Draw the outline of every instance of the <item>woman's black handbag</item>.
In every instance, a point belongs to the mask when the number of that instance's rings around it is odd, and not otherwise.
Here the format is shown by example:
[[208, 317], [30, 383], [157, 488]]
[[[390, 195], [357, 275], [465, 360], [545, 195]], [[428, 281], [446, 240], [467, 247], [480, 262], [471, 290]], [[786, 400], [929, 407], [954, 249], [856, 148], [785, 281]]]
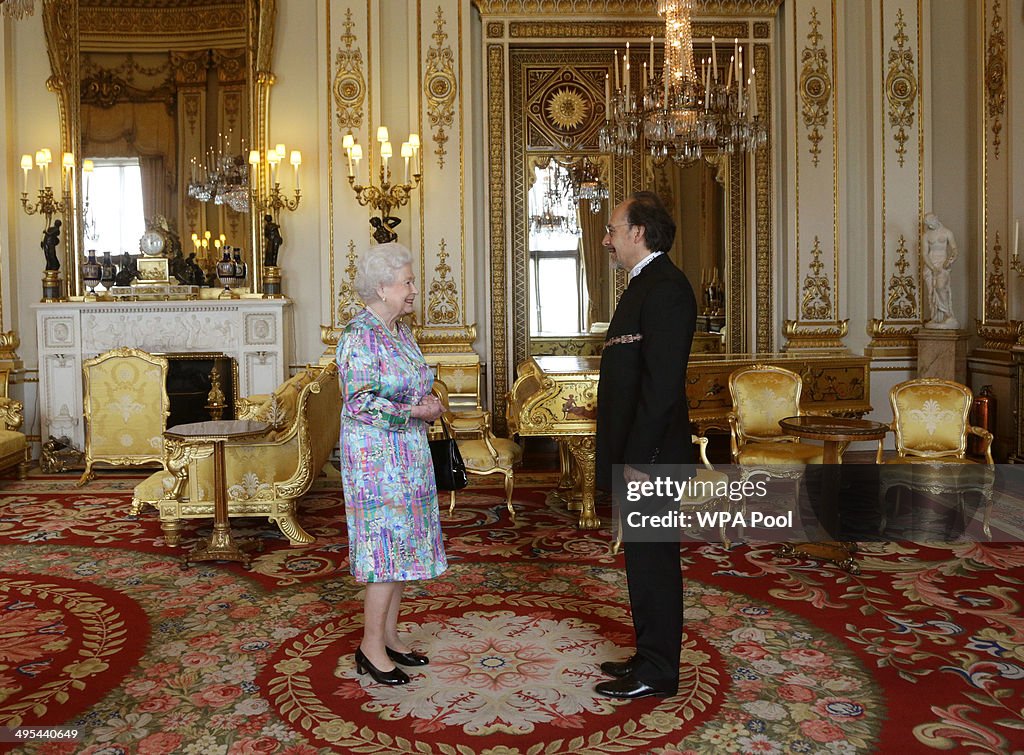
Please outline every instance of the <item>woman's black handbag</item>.
[[461, 490], [469, 483], [464, 462], [455, 439], [451, 437], [448, 422], [442, 417], [441, 422], [445, 438], [428, 441], [433, 462], [437, 489], [445, 491]]

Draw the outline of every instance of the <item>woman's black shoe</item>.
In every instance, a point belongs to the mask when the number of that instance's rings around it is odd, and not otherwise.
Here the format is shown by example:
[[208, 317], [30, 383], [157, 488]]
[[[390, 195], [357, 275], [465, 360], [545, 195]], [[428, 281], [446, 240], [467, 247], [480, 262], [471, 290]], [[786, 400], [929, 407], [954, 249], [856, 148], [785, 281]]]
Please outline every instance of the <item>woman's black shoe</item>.
[[382, 684], [391, 685], [400, 685], [410, 683], [410, 678], [406, 673], [397, 667], [389, 671], [383, 672], [377, 669], [366, 657], [360, 648], [355, 653], [356, 670], [359, 675], [368, 672], [375, 681]]
[[406, 666], [423, 666], [429, 663], [428, 657], [413, 651], [406, 653], [402, 653], [386, 647], [386, 652], [389, 658], [399, 664]]

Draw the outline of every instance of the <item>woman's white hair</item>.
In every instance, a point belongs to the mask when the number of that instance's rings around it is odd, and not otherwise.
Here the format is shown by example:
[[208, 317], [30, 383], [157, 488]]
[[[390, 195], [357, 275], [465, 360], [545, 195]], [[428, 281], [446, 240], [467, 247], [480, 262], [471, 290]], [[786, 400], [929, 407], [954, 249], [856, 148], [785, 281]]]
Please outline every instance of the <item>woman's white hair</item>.
[[366, 253], [361, 256], [357, 264], [357, 271], [354, 283], [354, 287], [364, 302], [368, 303], [378, 297], [378, 290], [395, 282], [396, 272], [413, 261], [410, 249], [397, 242], [372, 245]]

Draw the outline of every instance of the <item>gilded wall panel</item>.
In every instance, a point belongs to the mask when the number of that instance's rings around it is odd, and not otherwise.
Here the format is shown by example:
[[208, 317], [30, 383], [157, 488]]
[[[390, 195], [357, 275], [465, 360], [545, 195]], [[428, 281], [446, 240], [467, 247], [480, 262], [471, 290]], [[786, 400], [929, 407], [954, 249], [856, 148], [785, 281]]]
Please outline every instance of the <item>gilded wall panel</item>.
[[[480, 10], [482, 16], [535, 16], [539, 15], [591, 17], [596, 16], [655, 16], [657, 12], [657, 0], [473, 0], [473, 4]], [[693, 0], [694, 14], [698, 16], [775, 16], [783, 0]]]
[[787, 12], [794, 42], [791, 87], [797, 95], [788, 114], [793, 166], [790, 179], [795, 202], [789, 218], [793, 242], [787, 249], [792, 261], [784, 267], [794, 272], [784, 285], [788, 291], [784, 332], [787, 337], [786, 350], [805, 348], [842, 348], [847, 329], [846, 320], [840, 319], [842, 292], [839, 261], [841, 252], [840, 149], [841, 142], [842, 103], [837, 66], [843, 55], [838, 46], [838, 24], [836, 0], [797, 0]]
[[979, 333], [985, 340], [986, 347], [1007, 350], [1014, 345], [1017, 335], [1017, 323], [1020, 313], [1008, 281], [1016, 279], [1012, 254], [1013, 219], [1010, 205], [1013, 194], [1011, 156], [1005, 142], [1008, 113], [1007, 100], [1011, 70], [1008, 64], [1007, 29], [1010, 14], [1019, 12], [1006, 0], [982, 0], [979, 48], [982, 52], [981, 113], [984, 138], [984, 164], [981, 206], [982, 223], [983, 275], [981, 296], [982, 316], [978, 323]]
[[876, 116], [873, 136], [881, 154], [879, 174], [876, 178], [876, 195], [879, 199], [875, 223], [874, 264], [876, 274], [872, 283], [872, 315], [868, 324], [868, 353], [877, 356], [904, 357], [913, 355], [916, 350], [914, 335], [927, 313], [922, 299], [921, 270], [922, 225], [929, 194], [926, 178], [928, 167], [924, 138], [926, 115], [924, 70], [930, 53], [923, 41], [923, 30], [927, 25], [922, 0], [876, 0], [871, 9], [872, 30], [870, 56], [875, 62], [871, 79], [872, 96]]

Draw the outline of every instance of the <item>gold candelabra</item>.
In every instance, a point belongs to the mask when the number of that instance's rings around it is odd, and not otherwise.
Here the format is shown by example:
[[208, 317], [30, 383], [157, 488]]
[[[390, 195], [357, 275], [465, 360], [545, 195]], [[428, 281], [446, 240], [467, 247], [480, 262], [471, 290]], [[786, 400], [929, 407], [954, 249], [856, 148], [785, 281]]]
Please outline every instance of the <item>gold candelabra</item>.
[[24, 176], [23, 189], [21, 201], [24, 210], [29, 216], [39, 214], [44, 216], [46, 227], [50, 227], [54, 214], [64, 214], [72, 206], [71, 193], [72, 178], [75, 165], [73, 153], [65, 152], [62, 159], [62, 200], [56, 200], [52, 186], [49, 185], [48, 168], [52, 160], [50, 149], [43, 148], [35, 153], [35, 165], [40, 171], [40, 183], [37, 200], [33, 203], [29, 203], [28, 176], [33, 167], [32, 155], [26, 154], [21, 157], [21, 166]]
[[250, 150], [249, 161], [254, 177], [250, 180], [253, 208], [260, 213], [270, 213], [275, 223], [279, 222], [281, 210], [295, 211], [301, 200], [301, 193], [299, 179], [299, 167], [301, 163], [301, 151], [291, 150], [289, 161], [294, 170], [294, 196], [290, 200], [281, 189], [279, 170], [287, 152], [284, 144], [277, 144], [275, 148], [267, 150], [265, 159], [269, 170], [269, 188], [264, 192], [259, 191], [259, 182], [255, 179], [256, 169], [261, 164], [261, 156], [258, 150]]
[[[378, 231], [397, 239], [397, 234], [390, 230], [395, 223], [389, 222], [391, 211], [408, 204], [412, 190], [420, 185], [422, 178], [422, 166], [420, 154], [420, 139], [418, 134], [410, 133], [408, 141], [402, 144], [400, 154], [404, 161], [404, 178], [402, 183], [392, 183], [392, 174], [390, 163], [393, 153], [387, 126], [380, 126], [377, 131], [377, 140], [380, 145], [379, 185], [372, 185], [372, 177], [365, 186], [357, 182], [360, 162], [363, 156], [362, 149], [350, 132], [343, 137], [343, 145], [348, 163], [348, 180], [360, 206], [369, 206], [380, 214], [381, 223], [377, 225]], [[410, 182], [410, 161], [412, 161], [412, 182]]]

